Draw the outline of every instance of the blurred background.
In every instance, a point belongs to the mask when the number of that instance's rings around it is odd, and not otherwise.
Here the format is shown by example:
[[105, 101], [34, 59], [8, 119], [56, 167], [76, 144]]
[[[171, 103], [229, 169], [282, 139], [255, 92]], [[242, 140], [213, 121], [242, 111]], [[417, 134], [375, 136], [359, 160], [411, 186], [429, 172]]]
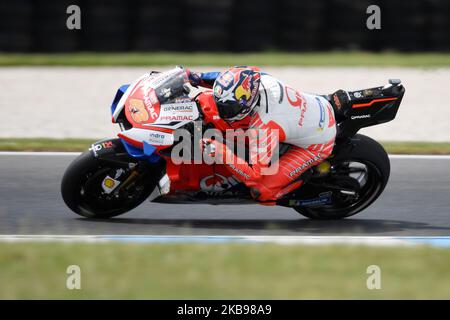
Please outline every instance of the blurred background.
[[[0, 109], [13, 105], [15, 112], [8, 112], [0, 120], [0, 138], [26, 137], [79, 138], [94, 139], [111, 136], [116, 132], [109, 121], [109, 105], [116, 90], [120, 85], [130, 82], [149, 70], [164, 70], [179, 64], [200, 71], [220, 70], [231, 65], [257, 65], [287, 83], [303, 91], [318, 93], [330, 93], [340, 88], [354, 90], [384, 85], [389, 78], [401, 78], [407, 90], [396, 121], [362, 130], [374, 138], [385, 141], [450, 141], [449, 119], [450, 111], [442, 101], [450, 101], [450, 93], [440, 90], [436, 84], [450, 83], [450, 1], [446, 0], [357, 0], [319, 0], [313, 1], [275, 0], [45, 0], [17, 0], [0, 2], [0, 84]], [[71, 4], [80, 7], [81, 29], [69, 30], [66, 25], [72, 13], [66, 11]], [[381, 29], [368, 29], [367, 21], [373, 12], [367, 9], [372, 5], [379, 6], [381, 15]], [[74, 127], [67, 119], [91, 119]], [[27, 131], [18, 125], [25, 117], [28, 124]], [[421, 125], [422, 130], [411, 130], [411, 126]], [[432, 108], [433, 112], [424, 112], [424, 108]], [[52, 114], [52, 121], [48, 121], [48, 114]], [[433, 152], [442, 152], [440, 147]]]
[[[286, 246], [268, 243], [264, 245], [192, 243], [109, 244], [9, 243], [11, 235], [52, 235], [160, 235], [158, 242], [169, 242], [162, 235], [242, 235], [371, 237], [374, 245], [376, 236], [446, 236], [450, 234], [450, 219], [448, 159], [393, 159], [391, 180], [381, 199], [355, 218], [333, 222], [304, 220], [288, 209], [278, 207], [248, 206], [188, 206], [144, 204], [123, 217], [104, 222], [76, 218], [64, 204], [60, 196], [60, 182], [64, 171], [75, 155], [9, 154], [1, 151], [82, 151], [99, 138], [113, 137], [118, 129], [111, 123], [110, 104], [118, 87], [151, 70], [166, 70], [178, 64], [200, 71], [220, 70], [231, 65], [255, 65], [301, 91], [329, 94], [340, 88], [354, 90], [385, 85], [389, 78], [400, 78], [407, 90], [395, 121], [361, 130], [382, 143], [390, 154], [450, 154], [450, 40], [450, 0], [83, 0], [1, 0], [0, 5], [0, 112], [0, 260], [0, 298], [258, 298], [269, 299], [292, 298], [449, 298], [450, 274], [450, 252], [449, 248], [412, 247], [379, 248], [339, 245], [314, 247], [300, 244]], [[76, 292], [65, 289], [66, 266], [79, 263], [88, 281], [82, 282], [83, 290]], [[366, 267], [378, 263], [383, 269], [383, 290], [368, 290], [366, 286]], [[66, 25], [69, 5], [78, 5], [81, 10], [81, 30], [69, 30]], [[381, 8], [381, 30], [369, 30], [366, 25], [370, 4]]]
[[[0, 51], [11, 52], [133, 51], [230, 51], [237, 52], [269, 50], [290, 51], [320, 51], [345, 49], [372, 51], [388, 50], [411, 51], [445, 51], [450, 49], [450, 2], [446, 0], [411, 0], [407, 1], [371, 0], [323, 0], [307, 1], [273, 0], [124, 0], [16, 0], [1, 2], [0, 7]], [[66, 32], [66, 8], [72, 4], [80, 5], [82, 16], [82, 29], [74, 32]], [[382, 9], [382, 30], [370, 30], [366, 29], [367, 7], [376, 4]]]

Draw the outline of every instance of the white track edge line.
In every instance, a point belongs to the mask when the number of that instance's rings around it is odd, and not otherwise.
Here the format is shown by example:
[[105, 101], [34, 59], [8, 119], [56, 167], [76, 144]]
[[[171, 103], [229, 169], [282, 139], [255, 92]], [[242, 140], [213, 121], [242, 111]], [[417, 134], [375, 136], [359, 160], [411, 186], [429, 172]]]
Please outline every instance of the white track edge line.
[[32, 241], [37, 242], [73, 242], [94, 243], [117, 242], [140, 243], [188, 243], [192, 242], [203, 243], [231, 242], [250, 243], [273, 243], [283, 245], [358, 245], [381, 246], [400, 246], [435, 245], [439, 246], [435, 241], [442, 241], [441, 245], [450, 246], [450, 237], [416, 237], [412, 236], [400, 237], [378, 236], [185, 236], [175, 235], [171, 236], [163, 235], [158, 236], [138, 235], [0, 235], [0, 242], [28, 242]]
[[0, 156], [77, 156], [81, 154], [81, 152], [32, 152], [24, 151], [26, 152], [16, 151], [0, 151]]
[[[10, 151], [0, 151], [0, 156], [77, 156], [81, 154], [81, 152], [32, 152]], [[405, 155], [391, 154], [388, 158], [395, 159], [405, 159], [428, 160], [450, 160], [450, 155]]]

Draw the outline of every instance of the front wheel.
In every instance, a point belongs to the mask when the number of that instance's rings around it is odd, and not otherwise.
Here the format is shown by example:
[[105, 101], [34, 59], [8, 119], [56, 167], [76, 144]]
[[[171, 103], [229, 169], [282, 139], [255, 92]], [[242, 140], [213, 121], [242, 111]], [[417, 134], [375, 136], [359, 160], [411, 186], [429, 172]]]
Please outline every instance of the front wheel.
[[297, 212], [311, 219], [322, 220], [333, 220], [345, 218], [354, 215], [363, 210], [373, 203], [382, 193], [388, 181], [390, 173], [390, 162], [387, 154], [383, 147], [376, 141], [366, 136], [357, 134], [348, 145], [337, 147], [336, 156], [330, 159], [332, 167], [330, 174], [321, 184], [329, 186], [332, 193], [332, 201], [328, 204], [316, 207], [293, 207]]
[[86, 151], [74, 160], [66, 170], [61, 183], [61, 191], [62, 197], [67, 206], [74, 212], [85, 217], [102, 219], [116, 216], [131, 210], [143, 202], [151, 193], [156, 185], [156, 176], [150, 177], [148, 167], [141, 168], [146, 164], [132, 163], [124, 166], [113, 162], [100, 160], [93, 155], [92, 152]]

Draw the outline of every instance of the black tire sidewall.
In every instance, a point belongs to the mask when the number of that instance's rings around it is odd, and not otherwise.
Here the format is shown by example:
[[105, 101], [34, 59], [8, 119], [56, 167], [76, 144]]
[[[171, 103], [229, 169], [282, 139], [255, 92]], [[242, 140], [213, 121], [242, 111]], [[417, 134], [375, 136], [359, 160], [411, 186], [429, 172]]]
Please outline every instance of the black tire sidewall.
[[372, 164], [379, 172], [381, 180], [380, 186], [375, 195], [371, 199], [371, 200], [356, 210], [345, 210], [331, 215], [328, 213], [321, 212], [320, 208], [293, 208], [298, 212], [304, 216], [311, 219], [322, 220], [336, 220], [352, 216], [360, 212], [372, 204], [381, 194], [384, 190], [388, 182], [390, 174], [390, 161], [388, 155], [382, 146], [378, 142], [371, 138], [361, 134], [357, 134], [352, 138], [350, 143], [340, 146], [336, 154], [331, 160], [332, 162], [347, 161], [363, 161]]
[[116, 216], [132, 210], [143, 202], [150, 194], [153, 190], [153, 187], [148, 187], [139, 198], [137, 198], [135, 202], [129, 203], [125, 206], [109, 210], [95, 212], [90, 209], [82, 207], [80, 204], [79, 197], [80, 186], [83, 182], [84, 176], [90, 172], [96, 172], [102, 165], [102, 161], [98, 159], [89, 151], [83, 153], [75, 159], [72, 162], [66, 170], [63, 176], [61, 184], [61, 191], [62, 197], [66, 205], [75, 213], [88, 218], [104, 219]]

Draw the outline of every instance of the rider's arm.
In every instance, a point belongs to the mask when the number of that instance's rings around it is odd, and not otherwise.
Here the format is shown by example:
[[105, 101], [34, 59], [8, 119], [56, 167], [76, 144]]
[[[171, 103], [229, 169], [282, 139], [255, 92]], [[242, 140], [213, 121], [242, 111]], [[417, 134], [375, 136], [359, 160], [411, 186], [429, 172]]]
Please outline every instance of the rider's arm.
[[238, 179], [249, 187], [251, 187], [260, 180], [261, 174], [261, 169], [260, 164], [256, 162], [251, 165], [243, 159], [238, 157], [231, 149], [229, 149], [226, 143], [217, 140], [213, 140], [207, 142], [210, 152], [206, 153], [217, 159], [220, 159], [220, 163], [224, 163], [227, 168], [238, 177]]
[[192, 71], [188, 69], [187, 71], [189, 82], [194, 86], [200, 86], [208, 88], [212, 88], [215, 80], [219, 76], [220, 72], [207, 72], [201, 73]]
[[267, 201], [267, 196], [263, 199], [261, 195], [272, 195], [272, 191], [263, 183], [263, 176], [268, 172], [263, 170], [268, 168], [268, 163], [265, 161], [260, 161], [254, 157], [253, 158], [252, 164], [248, 163], [244, 159], [240, 158], [224, 144], [214, 140], [215, 151], [218, 151], [219, 155], [226, 167], [236, 178], [247, 186], [250, 190], [252, 197], [261, 201]]
[[[249, 143], [250, 163], [239, 157], [235, 154], [235, 152], [228, 148], [227, 144], [217, 140], [207, 142], [214, 147], [209, 149], [216, 159], [220, 159], [227, 169], [237, 177], [237, 178], [251, 189], [255, 188], [260, 189], [265, 187], [261, 185], [262, 175], [269, 174], [267, 169], [269, 166], [270, 161], [275, 153], [279, 138], [278, 131], [267, 129], [259, 132], [253, 129], [249, 129], [247, 132], [252, 141], [260, 141], [259, 146], [255, 143]], [[256, 138], [258, 134], [264, 134], [257, 140]]]

